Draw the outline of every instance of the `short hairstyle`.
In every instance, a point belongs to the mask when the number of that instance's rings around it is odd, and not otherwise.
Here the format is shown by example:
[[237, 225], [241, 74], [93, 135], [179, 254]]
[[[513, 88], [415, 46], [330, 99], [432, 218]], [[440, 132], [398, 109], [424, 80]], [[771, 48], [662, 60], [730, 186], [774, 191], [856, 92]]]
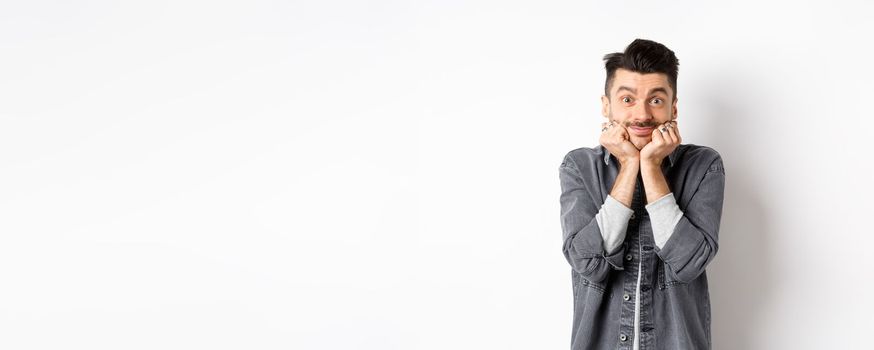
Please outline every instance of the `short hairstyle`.
[[673, 92], [673, 100], [677, 99], [677, 83], [678, 67], [679, 63], [673, 51], [658, 42], [637, 38], [627, 46], [624, 52], [617, 52], [608, 54], [604, 56], [606, 73], [605, 92], [605, 96], [610, 96], [610, 91], [616, 70], [620, 68], [643, 74], [650, 73], [662, 73], [666, 75], [670, 86]]

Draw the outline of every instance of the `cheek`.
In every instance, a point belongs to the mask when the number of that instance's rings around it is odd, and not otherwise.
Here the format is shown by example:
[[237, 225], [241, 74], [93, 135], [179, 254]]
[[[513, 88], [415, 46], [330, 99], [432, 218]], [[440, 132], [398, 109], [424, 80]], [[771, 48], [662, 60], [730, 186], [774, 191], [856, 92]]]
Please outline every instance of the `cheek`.
[[630, 120], [628, 116], [622, 113], [612, 113], [611, 115], [611, 119], [616, 121], [620, 123], [624, 126], [627, 126], [627, 121]]

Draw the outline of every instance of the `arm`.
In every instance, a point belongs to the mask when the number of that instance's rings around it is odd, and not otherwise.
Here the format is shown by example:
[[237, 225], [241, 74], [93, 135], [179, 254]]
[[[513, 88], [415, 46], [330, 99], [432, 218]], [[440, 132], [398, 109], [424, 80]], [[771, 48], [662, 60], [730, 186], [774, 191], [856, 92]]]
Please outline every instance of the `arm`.
[[[725, 176], [721, 157], [716, 154], [684, 211], [670, 208], [676, 205], [674, 197], [655, 202], [647, 206], [647, 210], [663, 207], [664, 211], [655, 210], [650, 213], [654, 223], [654, 237], [657, 243], [655, 250], [659, 257], [669, 265], [680, 281], [690, 282], [700, 275], [715, 256], [718, 250], [718, 234], [721, 217], [724, 192]], [[653, 188], [659, 188], [658, 180], [665, 181], [661, 171], [655, 172], [651, 169], [643, 172], [644, 181], [647, 188], [652, 187], [645, 182], [650, 181], [654, 182]], [[663, 233], [656, 236], [655, 220], [668, 222], [676, 220], [676, 224], [670, 233]], [[660, 239], [664, 239], [663, 245], [658, 244]], [[646, 195], [650, 198], [649, 189]]]
[[657, 200], [645, 206], [645, 210], [649, 213], [655, 245], [661, 249], [670, 237], [676, 225], [683, 215], [677, 204], [673, 193], [670, 193]]
[[604, 240], [604, 248], [608, 255], [616, 251], [622, 245], [627, 232], [628, 222], [634, 211], [630, 208], [635, 188], [640, 161], [636, 158], [629, 158], [624, 161], [620, 161], [620, 171], [614, 183], [613, 188], [596, 216], [601, 233]]
[[648, 160], [644, 160], [641, 165], [641, 173], [642, 179], [646, 193], [647, 202], [646, 209], [650, 215], [652, 226], [654, 240], [657, 247], [661, 249], [672, 233], [672, 230], [668, 231], [669, 228], [673, 229], [682, 214], [678, 207], [667, 183], [661, 168], [661, 161]]
[[[560, 202], [561, 206], [561, 220], [563, 235], [563, 253], [571, 266], [575, 271], [582, 274], [588, 279], [598, 282], [605, 280], [611, 270], [623, 270], [623, 257], [625, 250], [621, 244], [613, 251], [608, 253], [605, 249], [605, 242], [596, 217], [602, 207], [602, 202], [598, 196], [590, 191], [583, 182], [580, 170], [572, 160], [567, 157], [559, 168], [559, 173], [561, 188]], [[636, 170], [628, 166], [629, 171]]]
[[614, 252], [621, 247], [626, 236], [628, 223], [633, 213], [633, 210], [625, 206], [614, 198], [611, 194], [607, 198], [596, 216], [597, 223], [603, 239], [605, 251], [609, 254]]

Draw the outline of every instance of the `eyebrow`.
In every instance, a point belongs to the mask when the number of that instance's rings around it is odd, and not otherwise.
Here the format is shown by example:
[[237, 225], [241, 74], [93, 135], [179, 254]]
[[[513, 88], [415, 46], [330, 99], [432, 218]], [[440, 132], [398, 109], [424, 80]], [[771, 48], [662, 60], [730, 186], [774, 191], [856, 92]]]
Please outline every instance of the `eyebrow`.
[[[655, 88], [650, 91], [650, 95], [651, 95], [656, 92], [661, 92], [665, 94], [665, 95], [669, 95], [666, 89], [662, 87], [659, 87]], [[617, 89], [617, 93], [622, 90], [626, 90], [633, 93], [633, 94], [637, 94], [637, 90], [629, 87], [624, 86], [621, 86]]]

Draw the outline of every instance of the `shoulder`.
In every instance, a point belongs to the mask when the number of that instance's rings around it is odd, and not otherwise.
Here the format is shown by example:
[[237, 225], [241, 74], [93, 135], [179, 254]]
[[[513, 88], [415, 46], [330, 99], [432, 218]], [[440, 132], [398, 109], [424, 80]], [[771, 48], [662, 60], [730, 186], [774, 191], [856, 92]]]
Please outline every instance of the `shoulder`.
[[719, 152], [713, 148], [708, 146], [692, 144], [683, 144], [678, 147], [682, 147], [682, 148], [679, 154], [682, 162], [687, 164], [690, 166], [706, 168], [710, 171], [722, 171], [722, 158]]
[[598, 160], [603, 163], [606, 150], [600, 145], [593, 147], [581, 147], [568, 151], [564, 156], [561, 163], [561, 167], [565, 167], [570, 166], [579, 169], [592, 166], [598, 164]]

